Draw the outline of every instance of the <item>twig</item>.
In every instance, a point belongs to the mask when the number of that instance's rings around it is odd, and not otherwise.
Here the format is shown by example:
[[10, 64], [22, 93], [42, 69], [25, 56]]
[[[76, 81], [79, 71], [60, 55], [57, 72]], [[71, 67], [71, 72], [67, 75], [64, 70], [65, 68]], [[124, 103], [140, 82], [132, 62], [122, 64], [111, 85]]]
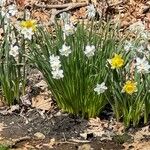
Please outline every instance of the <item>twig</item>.
[[15, 139], [13, 140], [14, 144], [13, 146], [20, 142], [28, 140], [31, 140], [31, 137], [27, 136], [23, 137], [22, 137], [18, 139]]
[[83, 140], [73, 139], [68, 139], [69, 142], [82, 143], [89, 143], [91, 142], [87, 140]]
[[68, 4], [56, 5], [44, 5], [38, 4], [34, 4], [35, 7], [43, 8], [54, 9], [61, 9], [68, 8], [73, 9], [86, 6], [89, 4], [87, 3], [66, 3]]

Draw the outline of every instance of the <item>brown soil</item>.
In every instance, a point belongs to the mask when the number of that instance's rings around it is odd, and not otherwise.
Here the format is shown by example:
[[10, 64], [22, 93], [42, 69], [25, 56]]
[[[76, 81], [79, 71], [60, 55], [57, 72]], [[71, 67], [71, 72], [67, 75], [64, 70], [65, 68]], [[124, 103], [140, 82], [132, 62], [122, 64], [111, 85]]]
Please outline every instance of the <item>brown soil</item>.
[[[6, 115], [0, 115], [0, 123], [4, 123], [5, 127], [0, 133], [2, 139], [3, 137], [5, 140], [20, 139], [22, 138], [20, 137], [30, 137], [28, 138], [23, 140], [19, 140], [14, 144], [10, 144], [10, 147], [17, 148], [22, 148], [28, 145], [32, 146], [36, 149], [46, 150], [51, 149], [46, 146], [44, 146], [44, 144], [48, 144], [50, 140], [54, 138], [57, 141], [53, 144], [52, 142], [51, 144], [54, 150], [70, 150], [85, 149], [81, 147], [85, 145], [86, 145], [86, 141], [94, 150], [102, 150], [100, 149], [111, 150], [109, 149], [118, 150], [123, 149], [123, 146], [120, 145], [113, 141], [107, 140], [105, 140], [101, 141], [98, 137], [96, 138], [91, 135], [91, 138], [89, 135], [88, 141], [80, 137], [80, 133], [84, 132], [84, 131], [87, 126], [87, 120], [85, 120], [78, 118], [74, 118], [64, 113], [60, 114], [59, 110], [56, 114], [53, 114], [53, 116], [49, 115], [45, 115], [45, 118], [41, 118], [43, 117], [39, 114], [39, 112], [34, 109], [29, 111], [22, 117], [17, 113]], [[33, 135], [38, 132], [42, 133], [46, 137], [43, 139], [39, 139]], [[76, 142], [72, 141], [72, 142], [68, 140], [73, 138], [79, 140]], [[89, 150], [88, 147], [87, 150]]]

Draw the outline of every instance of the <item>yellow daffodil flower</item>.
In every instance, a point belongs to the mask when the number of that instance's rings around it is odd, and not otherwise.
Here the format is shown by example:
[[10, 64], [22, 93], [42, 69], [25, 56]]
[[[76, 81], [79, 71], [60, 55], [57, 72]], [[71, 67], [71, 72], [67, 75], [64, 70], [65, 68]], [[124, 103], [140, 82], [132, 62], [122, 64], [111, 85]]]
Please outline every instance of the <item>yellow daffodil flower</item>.
[[115, 56], [111, 59], [108, 60], [108, 61], [110, 64], [112, 69], [117, 69], [123, 66], [124, 64], [124, 60], [123, 60], [121, 55], [115, 54]]
[[24, 28], [28, 29], [32, 29], [32, 31], [35, 31], [36, 27], [36, 21], [34, 20], [25, 20], [27, 21], [22, 21], [21, 23], [21, 27]]
[[122, 92], [125, 92], [131, 95], [132, 94], [137, 91], [137, 86], [136, 88], [137, 83], [133, 81], [128, 80], [128, 82], [127, 80], [123, 87]]

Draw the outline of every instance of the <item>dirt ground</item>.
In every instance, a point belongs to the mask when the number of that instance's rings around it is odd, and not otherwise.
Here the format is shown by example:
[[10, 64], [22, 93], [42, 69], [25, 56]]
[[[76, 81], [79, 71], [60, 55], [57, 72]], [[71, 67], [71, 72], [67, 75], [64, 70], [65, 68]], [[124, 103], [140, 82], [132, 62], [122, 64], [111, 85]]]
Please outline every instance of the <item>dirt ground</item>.
[[[88, 128], [88, 121], [83, 119], [75, 118], [66, 114], [60, 114], [60, 111], [53, 115], [55, 116], [48, 115], [44, 118], [35, 109], [31, 110], [26, 114], [25, 113], [24, 118], [17, 113], [10, 115], [3, 116], [5, 115], [0, 115], [0, 124], [3, 124], [2, 131], [0, 132], [1, 138], [0, 143], [2, 143], [2, 140], [6, 145], [6, 143], [11, 147], [16, 149], [19, 148], [29, 148], [45, 150], [51, 149], [58, 150], [66, 150], [89, 149], [89, 147], [95, 149], [93, 150], [110, 149], [123, 149], [122, 145], [112, 140], [107, 140], [107, 138], [103, 140], [102, 141], [100, 137], [94, 137], [93, 133], [92, 132], [88, 134], [86, 138], [81, 137], [80, 133], [84, 133], [86, 128]], [[37, 136], [36, 133], [40, 133]], [[105, 135], [101, 135], [104, 136], [105, 138]]]

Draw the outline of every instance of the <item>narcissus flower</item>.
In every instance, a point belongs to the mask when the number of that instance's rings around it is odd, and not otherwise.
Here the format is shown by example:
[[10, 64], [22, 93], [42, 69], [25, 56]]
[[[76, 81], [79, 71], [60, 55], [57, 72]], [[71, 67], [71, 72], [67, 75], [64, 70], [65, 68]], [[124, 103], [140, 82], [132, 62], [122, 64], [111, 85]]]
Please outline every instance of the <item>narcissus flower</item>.
[[126, 92], [126, 93], [131, 95], [136, 92], [137, 92], [137, 83], [133, 81], [129, 80], [127, 81], [126, 82], [123, 87], [122, 92]]
[[76, 29], [74, 25], [72, 24], [68, 24], [66, 23], [63, 28], [63, 31], [66, 36], [73, 35]]
[[32, 29], [23, 28], [21, 31], [21, 32], [24, 36], [25, 39], [27, 39], [31, 40], [32, 39], [32, 35], [35, 33], [32, 31]]
[[61, 66], [60, 57], [58, 56], [51, 55], [50, 58], [50, 64], [52, 68], [52, 70], [58, 70]]
[[95, 88], [94, 89], [95, 93], [96, 91], [98, 95], [105, 92], [106, 89], [107, 91], [107, 87], [105, 86], [105, 82], [100, 83], [102, 84], [97, 84]]
[[138, 57], [137, 56], [135, 65], [138, 73], [149, 73], [150, 71], [150, 67], [149, 63], [144, 56], [144, 58], [140, 58]]
[[89, 19], [94, 18], [96, 13], [96, 10], [93, 4], [89, 4], [91, 5], [87, 6], [87, 15]]
[[145, 26], [142, 21], [138, 21], [129, 26], [129, 30], [132, 32], [136, 33], [140, 33], [144, 31], [145, 30]]
[[51, 55], [50, 58], [50, 64], [52, 69], [51, 74], [52, 72], [52, 77], [55, 79], [60, 79], [64, 77], [63, 72], [64, 71], [60, 68], [61, 66], [60, 57], [58, 56]]
[[62, 69], [58, 69], [56, 70], [51, 72], [53, 76], [54, 79], [60, 79], [64, 77], [63, 72], [63, 70]]
[[21, 27], [21, 32], [24, 36], [25, 39], [27, 39], [31, 40], [32, 36], [33, 35], [36, 28], [36, 21], [34, 20], [29, 20], [25, 21], [22, 21], [20, 25]]
[[64, 23], [69, 23], [69, 22], [71, 15], [68, 13], [64, 12], [60, 14], [60, 19], [64, 21]]
[[89, 46], [91, 45], [87, 45], [85, 48], [84, 54], [89, 58], [90, 57], [94, 56], [95, 50], [95, 46], [93, 45]]
[[125, 41], [124, 50], [127, 52], [134, 49], [134, 47], [131, 41]]
[[12, 5], [8, 6], [7, 18], [9, 15], [9, 17], [14, 16], [16, 15], [18, 11], [16, 5]]
[[21, 27], [24, 28], [28, 29], [32, 29], [32, 31], [35, 31], [36, 27], [36, 21], [34, 20], [25, 20], [27, 21], [22, 21], [21, 23]]
[[117, 69], [123, 66], [124, 65], [124, 61], [121, 55], [115, 54], [115, 56], [111, 59], [108, 60], [108, 61], [110, 64], [112, 69]]
[[67, 57], [67, 55], [68, 57], [71, 52], [70, 46], [65, 46], [67, 45], [63, 44], [61, 49], [59, 50], [61, 55], [63, 55]]
[[16, 46], [11, 46], [9, 53], [9, 55], [13, 56], [15, 59], [19, 54], [19, 50], [18, 52], [19, 48], [19, 47], [15, 45]]
[[1, 7], [5, 5], [4, 4], [6, 3], [6, 0], [0, 0], [0, 5]]

